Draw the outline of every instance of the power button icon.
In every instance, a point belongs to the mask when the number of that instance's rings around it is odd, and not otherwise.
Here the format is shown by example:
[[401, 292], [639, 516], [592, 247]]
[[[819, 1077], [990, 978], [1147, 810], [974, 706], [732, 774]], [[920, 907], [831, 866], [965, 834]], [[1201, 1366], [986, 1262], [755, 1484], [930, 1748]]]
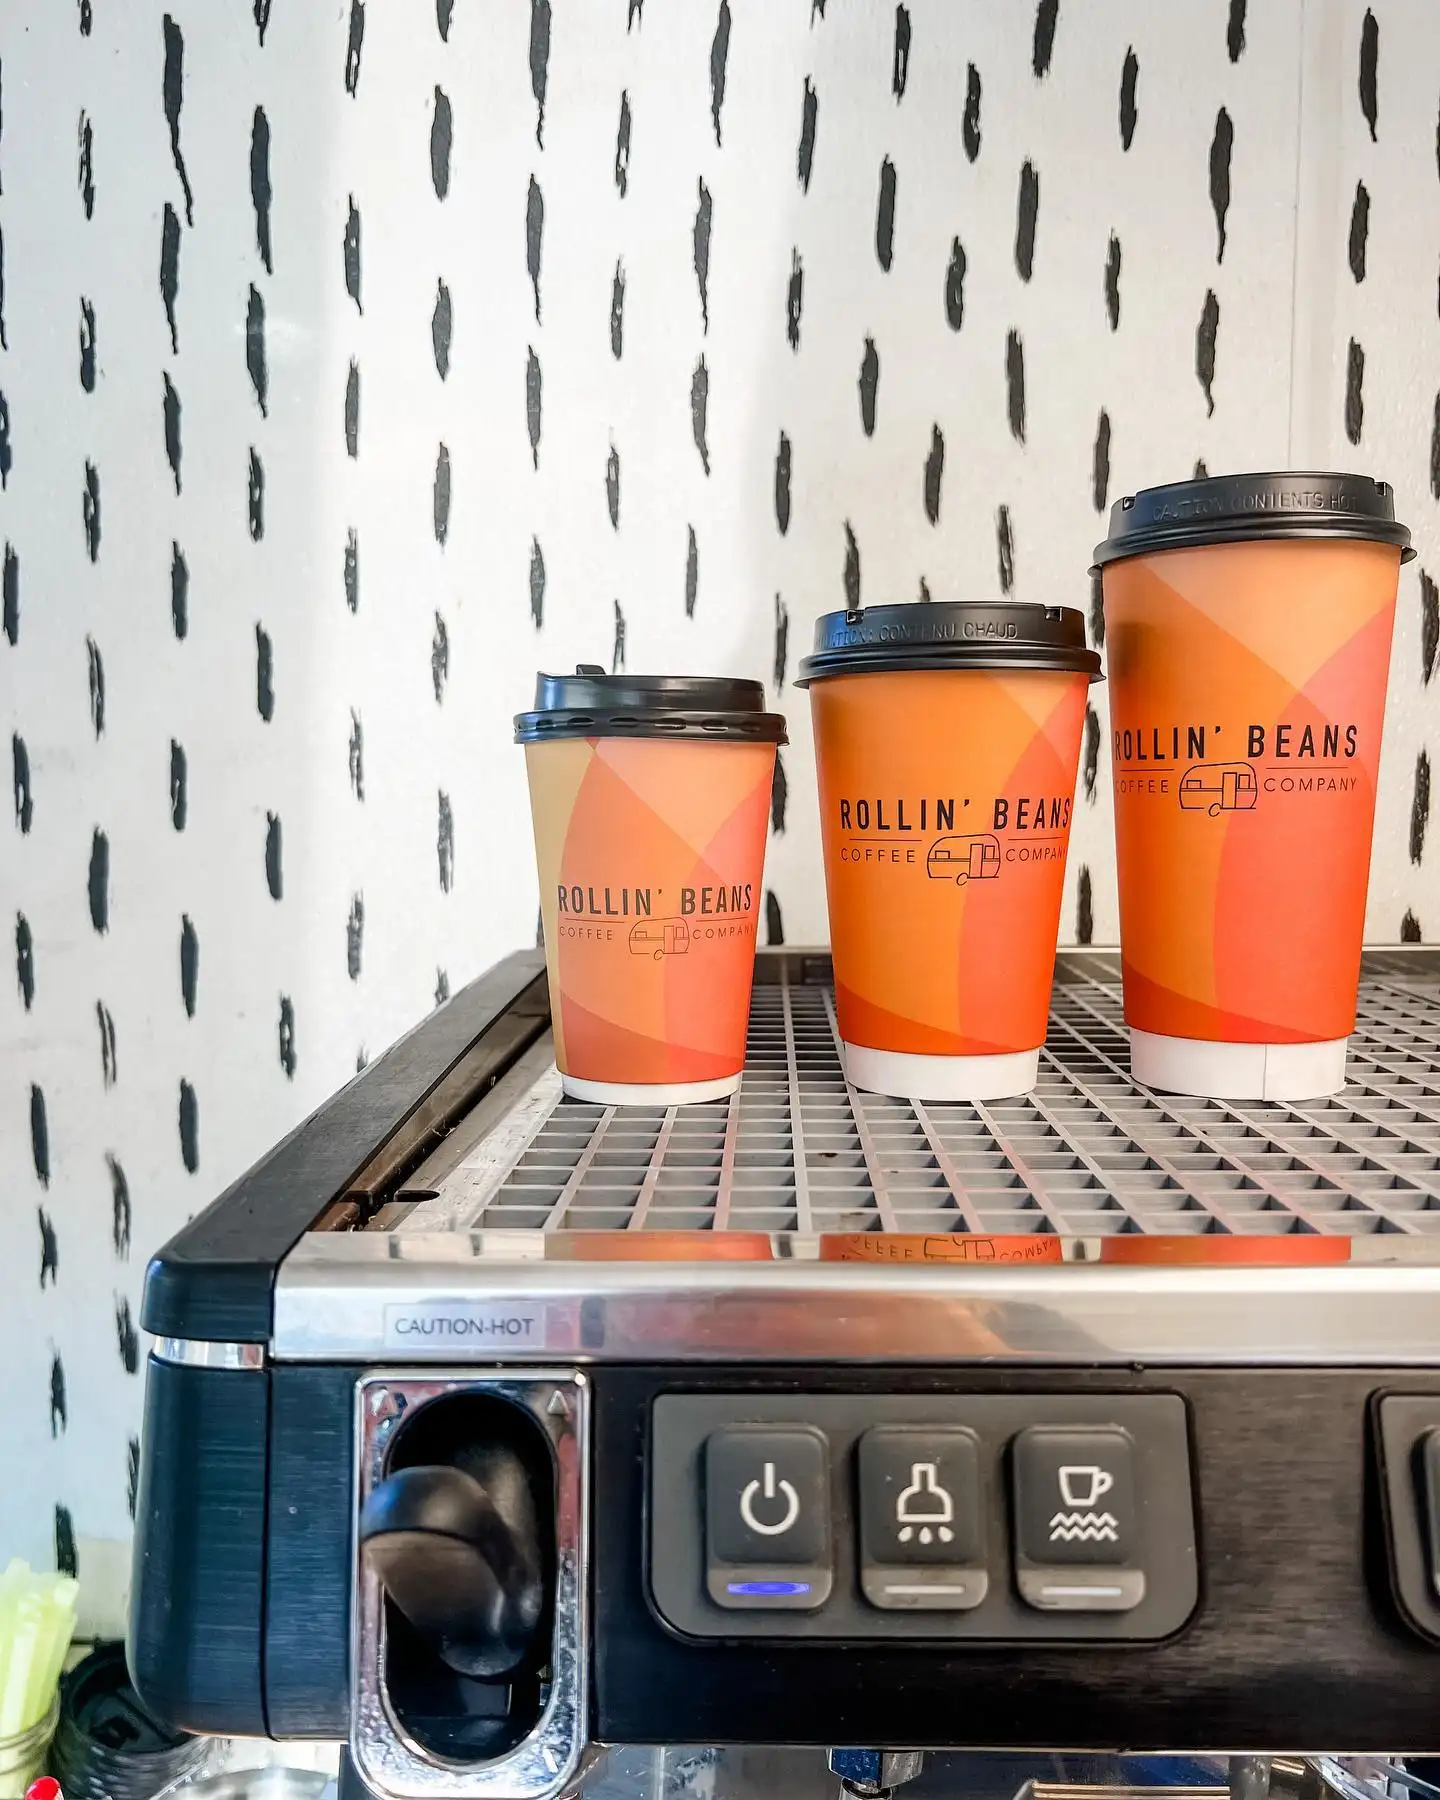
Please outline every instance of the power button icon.
[[793, 1527], [800, 1515], [800, 1498], [793, 1484], [788, 1479], [777, 1478], [775, 1462], [766, 1460], [761, 1478], [752, 1478], [741, 1491], [740, 1510], [742, 1521], [748, 1529], [766, 1537], [782, 1535]]
[[713, 1601], [726, 1608], [747, 1607], [813, 1609], [828, 1599], [831, 1585], [831, 1507], [829, 1445], [823, 1433], [808, 1425], [726, 1425], [708, 1436], [704, 1453], [706, 1587]]

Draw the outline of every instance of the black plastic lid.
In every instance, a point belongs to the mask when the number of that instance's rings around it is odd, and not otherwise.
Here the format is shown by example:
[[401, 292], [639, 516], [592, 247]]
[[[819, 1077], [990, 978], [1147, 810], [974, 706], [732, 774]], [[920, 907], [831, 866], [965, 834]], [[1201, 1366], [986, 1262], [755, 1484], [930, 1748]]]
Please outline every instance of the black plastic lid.
[[1413, 557], [1409, 529], [1395, 520], [1393, 488], [1387, 483], [1359, 474], [1266, 472], [1202, 478], [1145, 489], [1117, 501], [1111, 511], [1109, 537], [1094, 549], [1095, 569], [1122, 558], [1164, 550], [1261, 539], [1333, 538], [1370, 540], [1400, 547], [1403, 561]]
[[515, 717], [515, 742], [526, 744], [561, 739], [609, 737], [688, 738], [782, 744], [788, 742], [784, 717], [765, 711], [764, 685], [755, 681], [719, 677], [610, 675], [598, 666], [580, 664], [573, 675], [537, 674], [535, 708]]
[[1100, 680], [1100, 657], [1086, 646], [1084, 618], [1078, 609], [996, 600], [992, 602], [919, 602], [828, 613], [816, 620], [814, 653], [802, 660], [796, 685], [839, 674], [941, 669], [986, 670], [1013, 668], [1079, 672]]

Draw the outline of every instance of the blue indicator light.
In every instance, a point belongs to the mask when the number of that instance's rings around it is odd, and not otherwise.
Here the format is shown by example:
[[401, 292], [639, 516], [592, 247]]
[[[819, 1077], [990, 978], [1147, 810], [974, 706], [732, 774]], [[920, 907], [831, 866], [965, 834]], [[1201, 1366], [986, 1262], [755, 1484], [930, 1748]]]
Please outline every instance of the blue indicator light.
[[811, 1584], [804, 1582], [782, 1581], [760, 1581], [727, 1582], [727, 1592], [742, 1596], [765, 1597], [793, 1596], [807, 1594], [811, 1591]]

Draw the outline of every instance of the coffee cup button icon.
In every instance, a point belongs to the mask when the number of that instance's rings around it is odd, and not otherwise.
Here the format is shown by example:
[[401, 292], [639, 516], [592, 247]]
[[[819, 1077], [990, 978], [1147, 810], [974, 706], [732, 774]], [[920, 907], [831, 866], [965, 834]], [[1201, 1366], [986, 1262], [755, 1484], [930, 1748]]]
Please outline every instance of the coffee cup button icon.
[[1098, 1465], [1062, 1465], [1058, 1472], [1058, 1483], [1064, 1504], [1069, 1507], [1089, 1508], [1114, 1487], [1114, 1475]]

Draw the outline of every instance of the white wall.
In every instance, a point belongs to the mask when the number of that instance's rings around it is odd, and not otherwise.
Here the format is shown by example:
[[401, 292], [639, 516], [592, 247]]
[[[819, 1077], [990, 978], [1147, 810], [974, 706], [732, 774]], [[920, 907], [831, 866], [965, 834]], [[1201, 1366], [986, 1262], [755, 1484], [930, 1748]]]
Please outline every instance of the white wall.
[[[432, 1004], [536, 931], [522, 770], [508, 730], [538, 667], [613, 658], [621, 625], [630, 668], [727, 670], [772, 681], [794, 724], [768, 879], [787, 940], [825, 936], [804, 699], [787, 686], [817, 612], [844, 604], [849, 529], [863, 602], [994, 593], [1004, 513], [1017, 596], [1089, 607], [1088, 562], [1108, 497], [1195, 467], [1358, 466], [1393, 479], [1421, 554], [1404, 575], [1368, 932], [1375, 941], [1440, 932], [1440, 903], [1419, 759], [1440, 757], [1436, 696], [1436, 391], [1440, 384], [1440, 14], [1428, 0], [1375, 0], [1374, 132], [1364, 111], [1366, 12], [1358, 0], [968, 0], [788, 0], [328, 0], [173, 0], [172, 8], [14, 0], [0, 19], [4, 612], [0, 714], [15, 739], [17, 811], [0, 830], [0, 910], [13, 973], [0, 987], [0, 1350], [9, 1379], [11, 1472], [0, 1488], [0, 1547], [45, 1563], [74, 1539], [97, 1606], [127, 1529], [140, 1404], [135, 1327], [145, 1255], [281, 1133]], [[1116, 935], [1102, 688], [1064, 910], [1067, 937]], [[1211, 174], [1222, 108], [1233, 140], [1222, 258]], [[1218, 309], [1210, 406], [1196, 366], [1208, 293]], [[1031, 256], [1016, 251], [1026, 163], [1039, 181]], [[1370, 195], [1363, 280], [1349, 262], [1357, 181]], [[178, 251], [173, 343], [162, 291], [167, 206]], [[1006, 377], [1010, 333], [1024, 346], [1023, 438]], [[1346, 422], [1351, 339], [1364, 350], [1363, 417]], [[704, 358], [708, 473], [693, 438], [693, 380]], [[937, 519], [927, 516], [925, 475], [938, 432], [945, 448]], [[886, 165], [895, 177], [888, 266], [876, 249]], [[861, 419], [867, 339], [878, 362], [873, 434]], [[777, 526], [777, 452], [789, 440], [789, 529]], [[174, 546], [189, 570], [184, 631], [172, 616]], [[542, 380], [538, 452], [527, 429], [527, 363]], [[443, 379], [432, 325], [443, 283], [451, 320]], [[87, 465], [101, 497], [94, 556], [83, 523]], [[178, 401], [179, 472], [166, 457], [166, 382]], [[263, 534], [250, 522], [250, 457], [264, 473]], [[979, 80], [978, 152], [966, 153], [970, 67]], [[186, 919], [199, 966], [188, 1010], [181, 968]], [[449, 459], [445, 540], [436, 531], [436, 465]], [[538, 302], [526, 261], [531, 199], [538, 210]], [[358, 297], [349, 292], [345, 237], [359, 217]], [[815, 113], [808, 185], [798, 173], [808, 93]], [[696, 268], [699, 213], [710, 220], [704, 306]], [[1119, 245], [1118, 319], [1106, 307], [1111, 241]], [[946, 275], [957, 239], [964, 252], [963, 306]], [[246, 363], [264, 335], [264, 406]], [[251, 190], [268, 188], [268, 259]], [[181, 1093], [195, 1098], [187, 1169]], [[171, 798], [184, 760], [183, 830]]]

